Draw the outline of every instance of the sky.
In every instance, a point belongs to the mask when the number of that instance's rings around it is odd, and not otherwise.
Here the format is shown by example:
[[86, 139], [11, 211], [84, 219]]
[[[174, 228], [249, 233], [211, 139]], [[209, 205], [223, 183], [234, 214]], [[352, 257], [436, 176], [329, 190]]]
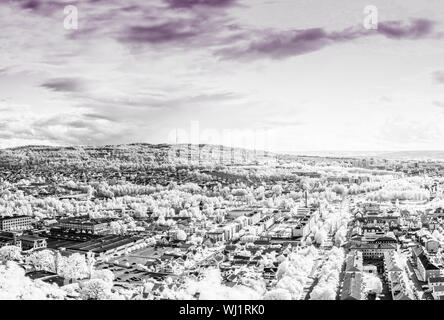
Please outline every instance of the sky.
[[[322, 150], [355, 151], [444, 150], [444, 28], [443, 24], [444, 2], [440, 0], [334, 0], [72, 0], [13, 0], [0, 3], [0, 148], [28, 145], [101, 145], [131, 143], [207, 143], [290, 152]], [[364, 23], [369, 16], [368, 5], [377, 10], [376, 29], [365, 28]]]

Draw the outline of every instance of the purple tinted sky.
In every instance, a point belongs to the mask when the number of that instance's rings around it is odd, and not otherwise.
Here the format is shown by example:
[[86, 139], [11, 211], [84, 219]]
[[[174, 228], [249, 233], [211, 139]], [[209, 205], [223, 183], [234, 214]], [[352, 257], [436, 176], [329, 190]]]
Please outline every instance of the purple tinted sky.
[[[220, 143], [289, 151], [328, 150], [404, 150], [443, 149], [444, 133], [444, 53], [442, 16], [444, 2], [437, 0], [420, 1], [414, 0], [375, 1], [347, 0], [334, 1], [308, 0], [153, 0], [148, 1], [86, 0], [67, 1], [45, 0], [0, 1], [0, 147], [34, 144], [110, 144], [136, 142], [174, 142], [177, 131], [180, 142]], [[63, 27], [64, 7], [69, 4], [76, 5], [79, 13], [79, 30], [67, 30]], [[379, 8], [379, 30], [363, 29], [364, 9], [369, 3]]]

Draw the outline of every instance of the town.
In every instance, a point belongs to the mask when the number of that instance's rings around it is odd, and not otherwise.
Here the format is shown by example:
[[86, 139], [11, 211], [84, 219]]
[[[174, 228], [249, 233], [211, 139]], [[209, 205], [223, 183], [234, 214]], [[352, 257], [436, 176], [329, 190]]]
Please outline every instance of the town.
[[172, 145], [131, 144], [101, 147], [55, 147], [33, 146], [0, 150], [0, 299], [38, 299], [99, 300], [103, 299], [146, 300], [181, 299], [194, 300], [438, 300], [444, 298], [444, 262], [443, 258], [444, 228], [444, 162], [428, 160], [398, 160], [382, 158], [299, 156], [216, 146], [180, 144]]

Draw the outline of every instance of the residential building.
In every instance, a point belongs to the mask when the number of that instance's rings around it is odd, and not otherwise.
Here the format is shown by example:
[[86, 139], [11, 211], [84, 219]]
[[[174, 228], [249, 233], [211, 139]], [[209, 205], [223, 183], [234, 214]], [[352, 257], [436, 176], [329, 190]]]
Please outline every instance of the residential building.
[[346, 273], [355, 272], [362, 272], [363, 270], [363, 255], [361, 251], [353, 250], [347, 255], [346, 260], [346, 266], [345, 271]]
[[213, 240], [217, 242], [226, 240], [225, 239], [224, 236], [225, 234], [223, 230], [213, 230], [215, 231], [210, 231], [206, 233], [206, 237]]
[[0, 231], [0, 247], [8, 245], [14, 245], [20, 248], [21, 248], [21, 241], [16, 233], [12, 232], [8, 232]]
[[3, 231], [21, 231], [28, 230], [32, 229], [32, 224], [33, 220], [30, 216], [22, 215], [18, 215], [16, 216], [4, 217], [0, 218], [0, 230]]
[[22, 251], [23, 250], [34, 250], [43, 249], [47, 247], [47, 243], [46, 238], [41, 237], [36, 235], [23, 235], [18, 238], [21, 242]]
[[424, 253], [422, 253], [418, 255], [417, 260], [417, 268], [422, 281], [427, 281], [431, 277], [438, 277], [442, 275], [443, 275], [443, 273], [441, 269], [433, 263], [431, 262], [429, 257]]
[[363, 277], [361, 272], [350, 272], [345, 274], [340, 298], [343, 300], [362, 300], [363, 296]]
[[432, 295], [435, 300], [444, 300], [444, 285], [437, 285], [432, 287]]
[[384, 255], [385, 252], [394, 251], [397, 249], [396, 245], [390, 244], [379, 244], [367, 243], [364, 243], [360, 244], [353, 244], [350, 246], [350, 250], [357, 250], [362, 252], [364, 259], [383, 259]]

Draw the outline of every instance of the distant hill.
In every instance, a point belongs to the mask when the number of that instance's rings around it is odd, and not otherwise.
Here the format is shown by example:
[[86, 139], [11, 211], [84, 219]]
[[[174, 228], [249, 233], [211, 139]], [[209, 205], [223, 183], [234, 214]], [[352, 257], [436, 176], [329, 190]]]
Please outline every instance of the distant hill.
[[288, 152], [279, 154], [265, 151], [204, 144], [197, 145], [187, 144], [159, 144], [136, 143], [132, 144], [97, 146], [69, 146], [65, 147], [49, 146], [26, 146], [0, 150], [0, 165], [6, 166], [41, 165], [47, 166], [56, 165], [67, 166], [72, 164], [76, 167], [83, 166], [112, 166], [141, 164], [154, 166], [174, 164], [203, 165], [231, 164], [240, 165], [259, 163], [274, 163], [278, 160], [291, 161], [305, 159], [316, 161], [316, 159], [347, 160], [368, 157], [392, 160], [444, 160], [444, 151], [407, 151], [385, 152], [360, 151], [346, 152], [301, 152], [297, 155]]
[[245, 164], [257, 162], [268, 162], [276, 160], [277, 155], [270, 152], [237, 148], [231, 148], [219, 145], [212, 145], [202, 144], [198, 145], [184, 144], [158, 144], [136, 143], [135, 144], [94, 146], [71, 146], [67, 147], [47, 146], [26, 146], [0, 150], [0, 164], [53, 164], [66, 164], [75, 163], [92, 164], [100, 162], [115, 163], [138, 163], [158, 165], [184, 163], [196, 165], [213, 164]]

